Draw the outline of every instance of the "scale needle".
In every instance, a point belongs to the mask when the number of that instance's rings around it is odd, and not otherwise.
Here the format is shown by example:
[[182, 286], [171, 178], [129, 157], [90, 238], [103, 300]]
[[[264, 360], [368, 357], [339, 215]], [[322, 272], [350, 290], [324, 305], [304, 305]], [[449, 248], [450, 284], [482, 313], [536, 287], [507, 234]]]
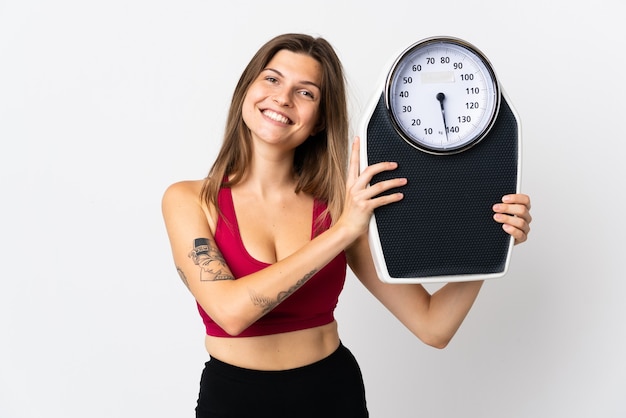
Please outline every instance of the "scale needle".
[[440, 106], [444, 125], [444, 129], [446, 137], [446, 140], [448, 140], [448, 131], [446, 122], [444, 105], [445, 95], [443, 92], [439, 92], [436, 96], [436, 99], [440, 102]]

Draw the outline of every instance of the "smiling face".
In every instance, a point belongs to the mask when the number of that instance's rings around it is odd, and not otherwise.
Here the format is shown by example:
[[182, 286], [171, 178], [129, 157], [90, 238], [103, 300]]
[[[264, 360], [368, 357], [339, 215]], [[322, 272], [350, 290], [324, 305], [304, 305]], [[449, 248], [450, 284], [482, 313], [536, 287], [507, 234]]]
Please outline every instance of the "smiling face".
[[321, 66], [319, 62], [310, 56], [285, 50], [281, 50], [275, 54], [268, 64], [261, 72], [250, 86], [243, 102], [242, 111], [244, 123], [250, 130], [253, 142], [280, 145], [285, 149], [293, 150], [315, 132], [318, 125], [321, 90]]

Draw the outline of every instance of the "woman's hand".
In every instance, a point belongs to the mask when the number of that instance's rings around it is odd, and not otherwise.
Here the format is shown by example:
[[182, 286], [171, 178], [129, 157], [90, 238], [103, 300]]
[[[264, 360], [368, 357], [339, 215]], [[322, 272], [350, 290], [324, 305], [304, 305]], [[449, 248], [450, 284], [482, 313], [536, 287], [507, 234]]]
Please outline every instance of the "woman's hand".
[[501, 203], [498, 203], [493, 206], [494, 216], [494, 220], [502, 225], [503, 230], [515, 238], [515, 244], [523, 243], [527, 238], [530, 231], [530, 224], [532, 220], [530, 213], [531, 204], [529, 196], [522, 194], [512, 194], [503, 196]]
[[360, 140], [357, 136], [352, 145], [346, 187], [346, 198], [342, 214], [336, 224], [346, 226], [355, 238], [366, 232], [374, 209], [384, 205], [400, 201], [404, 196], [399, 192], [380, 196], [380, 194], [393, 188], [400, 187], [407, 183], [406, 178], [398, 178], [382, 181], [369, 186], [374, 175], [397, 168], [397, 162], [382, 162], [369, 166], [360, 174]]

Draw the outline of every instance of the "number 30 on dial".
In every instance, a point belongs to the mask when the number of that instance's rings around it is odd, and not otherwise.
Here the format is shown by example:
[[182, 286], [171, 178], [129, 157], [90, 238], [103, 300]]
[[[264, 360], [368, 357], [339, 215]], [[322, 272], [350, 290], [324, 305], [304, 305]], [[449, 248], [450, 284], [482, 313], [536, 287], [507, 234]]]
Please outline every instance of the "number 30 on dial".
[[499, 83], [491, 65], [487, 59], [477, 48], [462, 40], [449, 37], [437, 37], [421, 41], [406, 49], [397, 59], [390, 70], [385, 87], [386, 105], [396, 130], [408, 143], [425, 152], [436, 154], [448, 154], [461, 152], [478, 143], [489, 131], [495, 122], [499, 107], [501, 94]]

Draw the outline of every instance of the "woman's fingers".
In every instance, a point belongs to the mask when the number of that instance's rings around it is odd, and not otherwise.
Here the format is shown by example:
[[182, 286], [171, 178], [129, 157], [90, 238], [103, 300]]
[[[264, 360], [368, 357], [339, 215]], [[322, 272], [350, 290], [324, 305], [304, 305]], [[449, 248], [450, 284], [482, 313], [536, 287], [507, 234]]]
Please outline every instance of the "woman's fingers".
[[494, 220], [502, 225], [503, 230], [513, 236], [516, 244], [526, 241], [530, 230], [530, 225], [532, 218], [530, 211], [531, 204], [529, 196], [522, 194], [505, 195], [502, 199], [502, 203], [498, 203], [493, 206], [494, 214]]
[[380, 181], [370, 185], [362, 190], [365, 197], [371, 199], [377, 198], [380, 202], [380, 198], [385, 196], [378, 196], [388, 191], [395, 188], [401, 187], [407, 184], [407, 178], [394, 178], [388, 180]]
[[[374, 176], [385, 171], [390, 171], [396, 169], [398, 165], [394, 162], [380, 162], [369, 166], [364, 169], [362, 173], [360, 170], [360, 138], [356, 137], [353, 143], [350, 158], [350, 162], [348, 172], [348, 188], [354, 185], [361, 189], [366, 189]], [[378, 192], [377, 194], [381, 192], [380, 188], [386, 186], [382, 185], [377, 188]]]
[[350, 157], [346, 187], [346, 199], [343, 212], [337, 223], [348, 226], [351, 231], [355, 231], [358, 237], [366, 229], [374, 209], [384, 205], [399, 201], [403, 198], [403, 194], [398, 192], [385, 194], [389, 190], [405, 185], [407, 181], [403, 178], [396, 178], [384, 180], [370, 185], [372, 178], [377, 174], [398, 168], [396, 162], [380, 162], [367, 167], [361, 172], [360, 167], [360, 140], [357, 136], [353, 142]]

